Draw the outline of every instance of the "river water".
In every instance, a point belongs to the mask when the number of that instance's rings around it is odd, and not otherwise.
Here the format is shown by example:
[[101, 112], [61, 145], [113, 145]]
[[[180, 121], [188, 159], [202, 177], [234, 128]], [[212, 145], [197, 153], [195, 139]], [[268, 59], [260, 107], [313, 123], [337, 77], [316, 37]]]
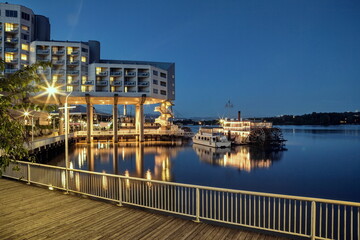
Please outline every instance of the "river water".
[[[116, 145], [106, 142], [96, 142], [91, 145], [83, 144], [77, 144], [70, 149], [69, 154], [71, 168], [118, 174], [136, 177], [147, 177], [152, 179], [227, 188], [263, 192], [351, 201], [360, 202], [360, 126], [330, 126], [326, 127], [312, 126], [280, 126], [287, 141], [284, 150], [273, 150], [250, 146], [238, 146], [231, 149], [214, 149], [190, 143], [172, 142], [155, 142], [139, 144], [135, 143], [120, 143]], [[60, 166], [65, 166], [63, 153], [50, 160], [49, 164]]]

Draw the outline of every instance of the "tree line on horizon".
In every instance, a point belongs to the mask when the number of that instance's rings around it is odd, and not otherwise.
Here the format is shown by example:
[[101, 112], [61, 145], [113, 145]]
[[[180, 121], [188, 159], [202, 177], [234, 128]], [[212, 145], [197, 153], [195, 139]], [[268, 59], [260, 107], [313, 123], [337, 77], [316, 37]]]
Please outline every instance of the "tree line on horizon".
[[[273, 117], [255, 118], [249, 118], [249, 120], [262, 121], [271, 122], [275, 125], [329, 125], [352, 124], [360, 124], [360, 113], [356, 112], [348, 112], [338, 113], [334, 112], [328, 113], [318, 113], [314, 112], [310, 114], [298, 115], [285, 115]], [[219, 125], [219, 119], [206, 120], [181, 119], [177, 119], [173, 121], [175, 124], [190, 125]]]

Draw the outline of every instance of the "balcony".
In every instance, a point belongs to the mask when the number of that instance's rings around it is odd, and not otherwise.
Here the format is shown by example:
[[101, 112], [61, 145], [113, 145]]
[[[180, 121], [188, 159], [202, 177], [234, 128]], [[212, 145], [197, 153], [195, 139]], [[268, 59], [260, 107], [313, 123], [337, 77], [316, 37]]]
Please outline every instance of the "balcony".
[[54, 60], [52, 61], [53, 65], [63, 65], [65, 61], [63, 60]]
[[6, 42], [9, 43], [18, 43], [18, 38], [6, 38]]
[[79, 85], [79, 80], [74, 80], [69, 83], [67, 84], [72, 85]]
[[56, 84], [65, 84], [65, 79], [58, 79], [56, 82]]
[[5, 48], [5, 52], [18, 52], [18, 48]]
[[94, 85], [94, 80], [88, 80], [90, 81], [86, 81], [82, 84], [85, 85]]
[[79, 51], [73, 51], [68, 55], [79, 55]]
[[78, 75], [79, 74], [79, 70], [75, 70], [73, 71], [67, 71], [67, 74], [72, 75]]
[[135, 77], [136, 76], [136, 72], [126, 72], [125, 75], [127, 77]]
[[19, 70], [17, 69], [5, 69], [5, 73], [14, 73]]
[[140, 82], [139, 81], [138, 86], [149, 86], [149, 82], [147, 81], [145, 82]]
[[47, 69], [44, 70], [40, 69], [38, 71], [37, 69], [37, 74], [49, 74], [49, 70]]
[[11, 64], [17, 64], [18, 63], [18, 59], [16, 58], [12, 59], [9, 59], [5, 60], [6, 63]]
[[124, 84], [124, 86], [136, 86], [136, 82], [134, 81], [125, 81]]
[[122, 74], [122, 72], [120, 71], [116, 71], [118, 72], [110, 72], [110, 76], [121, 76]]
[[79, 61], [77, 60], [75, 61], [71, 61], [67, 62], [67, 65], [79, 65]]
[[95, 74], [98, 76], [107, 76], [108, 72], [106, 71], [102, 71], [104, 72], [99, 72]]
[[41, 54], [46, 55], [50, 53], [50, 50], [48, 49], [39, 49], [35, 52], [38, 54]]
[[19, 29], [20, 28], [5, 28], [5, 30], [6, 32], [17, 33]]
[[57, 75], [62, 75], [66, 72], [62, 69], [58, 70], [52, 70], [52, 74]]
[[108, 81], [104, 80], [102, 81], [98, 81], [97, 80], [96, 85], [103, 86], [107, 86], [108, 85]]
[[64, 55], [65, 54], [65, 50], [60, 50], [56, 51], [53, 51], [53, 55]]
[[50, 62], [50, 60], [46, 59], [38, 59], [37, 62]]
[[141, 77], [149, 77], [149, 73], [147, 72], [141, 72], [143, 73], [138, 73], [138, 76]]
[[120, 81], [114, 81], [110, 83], [114, 86], [121, 86], [122, 84], [122, 82]]

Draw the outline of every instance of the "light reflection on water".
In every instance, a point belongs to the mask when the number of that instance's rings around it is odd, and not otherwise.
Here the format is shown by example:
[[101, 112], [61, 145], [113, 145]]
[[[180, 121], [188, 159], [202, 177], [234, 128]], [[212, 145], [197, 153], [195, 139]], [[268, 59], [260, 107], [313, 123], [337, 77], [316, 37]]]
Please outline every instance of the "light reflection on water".
[[[231, 149], [214, 149], [199, 145], [194, 145], [190, 143], [184, 144], [180, 142], [125, 143], [113, 144], [106, 142], [98, 142], [91, 145], [85, 144], [78, 144], [70, 149], [70, 168], [79, 169], [160, 180], [228, 188], [264, 192], [326, 198], [360, 202], [360, 126], [340, 127], [321, 127], [283, 126], [284, 136], [287, 140], [285, 151], [273, 150], [251, 146], [238, 146]], [[50, 161], [50, 164], [64, 166], [64, 155], [60, 155]]]

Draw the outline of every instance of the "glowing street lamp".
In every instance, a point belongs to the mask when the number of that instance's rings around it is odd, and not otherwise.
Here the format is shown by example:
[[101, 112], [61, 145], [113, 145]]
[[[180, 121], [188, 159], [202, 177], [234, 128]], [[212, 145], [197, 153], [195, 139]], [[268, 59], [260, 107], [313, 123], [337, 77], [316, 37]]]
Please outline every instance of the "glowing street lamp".
[[31, 129], [32, 133], [32, 144], [34, 140], [34, 130], [33, 117], [35, 116], [31, 115], [30, 114], [30, 113], [26, 111], [25, 113], [24, 111], [24, 116], [27, 117], [31, 117], [31, 127], [32, 131]]

